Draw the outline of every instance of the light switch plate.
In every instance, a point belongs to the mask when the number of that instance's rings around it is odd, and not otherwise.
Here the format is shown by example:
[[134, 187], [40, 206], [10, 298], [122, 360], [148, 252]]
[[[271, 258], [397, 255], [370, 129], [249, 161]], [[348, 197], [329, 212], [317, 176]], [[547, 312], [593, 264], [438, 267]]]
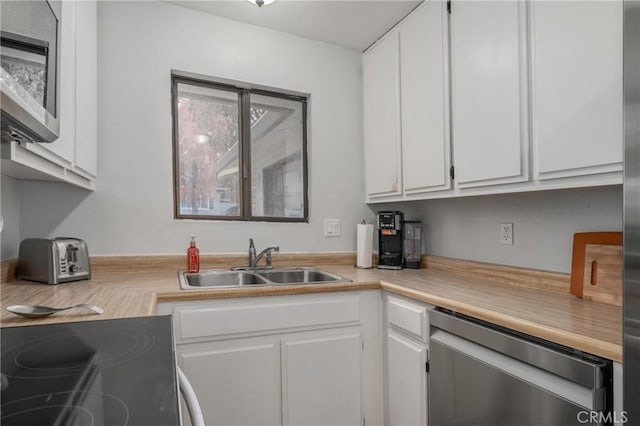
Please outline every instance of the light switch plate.
[[324, 219], [324, 233], [325, 237], [336, 237], [341, 236], [341, 219]]

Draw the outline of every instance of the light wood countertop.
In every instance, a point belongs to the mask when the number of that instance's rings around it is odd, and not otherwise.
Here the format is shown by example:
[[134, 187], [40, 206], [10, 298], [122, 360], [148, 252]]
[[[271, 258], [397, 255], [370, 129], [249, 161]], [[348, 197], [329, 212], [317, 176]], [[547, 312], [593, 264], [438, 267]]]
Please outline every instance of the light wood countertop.
[[[414, 270], [389, 271], [356, 269], [351, 266], [352, 256], [344, 255], [341, 264], [329, 263], [333, 259], [322, 259], [318, 267], [352, 280], [352, 282], [295, 286], [275, 286], [195, 290], [180, 290], [177, 277], [178, 266], [171, 259], [157, 263], [154, 258], [143, 265], [144, 271], [132, 270], [130, 266], [141, 262], [117, 262], [106, 259], [91, 262], [94, 270], [92, 280], [56, 285], [49, 285], [17, 281], [6, 282], [0, 287], [2, 306], [0, 318], [2, 327], [153, 315], [156, 310], [156, 304], [160, 302], [197, 300], [376, 289], [380, 289], [449, 309], [528, 334], [620, 362], [622, 361], [622, 308], [579, 299], [569, 293], [568, 275], [524, 270], [519, 281], [511, 279], [513, 274], [518, 274], [517, 268], [504, 268], [504, 274], [495, 272], [501, 268], [468, 262], [452, 271], [451, 265], [458, 261], [447, 262], [441, 258], [433, 258], [433, 268]], [[6, 312], [5, 307], [16, 304], [28, 304], [54, 306], [70, 306], [79, 303], [93, 303], [105, 309], [104, 315], [97, 315], [81, 309], [62, 312], [43, 319], [25, 319]], [[289, 261], [303, 264], [304, 258], [296, 258]], [[276, 258], [276, 266], [291, 266], [285, 262], [278, 263]], [[527, 286], [527, 272], [533, 285]], [[203, 269], [211, 266], [204, 262]]]

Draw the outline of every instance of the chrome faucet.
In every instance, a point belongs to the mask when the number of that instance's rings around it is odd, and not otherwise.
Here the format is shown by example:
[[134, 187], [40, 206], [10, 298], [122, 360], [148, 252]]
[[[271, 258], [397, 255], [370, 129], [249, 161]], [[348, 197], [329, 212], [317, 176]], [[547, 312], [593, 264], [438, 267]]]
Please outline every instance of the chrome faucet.
[[266, 256], [266, 267], [271, 269], [272, 255], [272, 251], [279, 252], [279, 246], [273, 246], [266, 248], [256, 255], [256, 251], [253, 239], [250, 239], [249, 250], [249, 269], [256, 269], [258, 263], [262, 258], [262, 257]]

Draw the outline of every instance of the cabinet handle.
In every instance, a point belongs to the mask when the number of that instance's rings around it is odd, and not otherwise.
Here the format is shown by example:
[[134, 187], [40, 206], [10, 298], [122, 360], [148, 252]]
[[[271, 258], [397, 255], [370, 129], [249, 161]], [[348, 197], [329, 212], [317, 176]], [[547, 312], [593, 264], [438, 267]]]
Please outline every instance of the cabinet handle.
[[591, 271], [590, 284], [594, 286], [597, 285], [597, 271], [598, 265], [597, 261], [593, 260], [591, 266]]

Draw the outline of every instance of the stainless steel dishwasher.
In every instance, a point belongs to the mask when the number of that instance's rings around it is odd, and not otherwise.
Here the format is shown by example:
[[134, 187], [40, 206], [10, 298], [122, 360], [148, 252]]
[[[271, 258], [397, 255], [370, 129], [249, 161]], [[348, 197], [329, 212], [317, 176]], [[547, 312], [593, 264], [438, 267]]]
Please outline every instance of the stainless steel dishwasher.
[[612, 408], [612, 363], [606, 360], [451, 312], [439, 309], [430, 312], [429, 369], [429, 426], [436, 426], [501, 426], [537, 426], [605, 424], [606, 414]]

